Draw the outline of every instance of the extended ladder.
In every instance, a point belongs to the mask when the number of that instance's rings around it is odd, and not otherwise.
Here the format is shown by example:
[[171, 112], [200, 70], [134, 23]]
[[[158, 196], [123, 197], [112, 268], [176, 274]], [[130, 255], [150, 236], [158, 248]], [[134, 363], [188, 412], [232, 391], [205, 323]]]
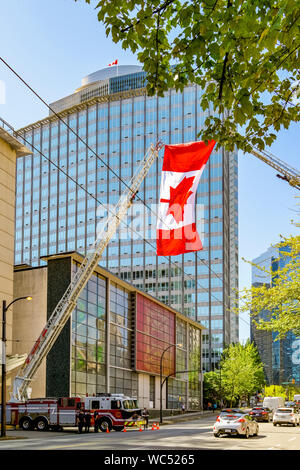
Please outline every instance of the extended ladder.
[[138, 169], [128, 186], [128, 188], [121, 197], [112, 214], [107, 220], [105, 224], [78, 270], [73, 277], [71, 282], [47, 322], [45, 326], [28, 356], [18, 376], [14, 379], [12, 397], [13, 400], [21, 400], [27, 397], [27, 389], [42, 361], [46, 356], [52, 347], [70, 316], [76, 305], [78, 298], [97, 266], [103, 252], [116, 231], [123, 218], [132, 204], [135, 196], [142, 182], [163, 145], [160, 141], [155, 146], [151, 145], [147, 152]]
[[252, 154], [279, 172], [281, 174], [277, 174], [277, 178], [278, 177], [288, 182], [292, 186], [300, 190], [300, 172], [270, 153], [266, 151], [259, 151], [254, 148], [250, 153]]

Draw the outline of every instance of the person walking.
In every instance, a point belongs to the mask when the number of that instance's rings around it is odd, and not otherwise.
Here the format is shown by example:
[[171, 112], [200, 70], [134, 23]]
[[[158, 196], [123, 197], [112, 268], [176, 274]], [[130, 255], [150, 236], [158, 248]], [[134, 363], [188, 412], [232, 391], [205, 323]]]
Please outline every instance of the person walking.
[[181, 410], [184, 415], [185, 412], [185, 404], [183, 403], [181, 407]]
[[215, 402], [213, 405], [213, 414], [217, 408], [217, 404]]
[[148, 427], [149, 416], [149, 412], [147, 408], [145, 406], [142, 412], [142, 416], [144, 419], [145, 420], [144, 429], [147, 429]]
[[85, 415], [85, 421], [84, 419], [85, 427], [85, 432], [89, 432], [91, 421], [91, 416], [90, 412], [86, 412]]
[[82, 431], [84, 423], [85, 417], [84, 419], [84, 414], [83, 410], [80, 410], [80, 411], [77, 417], [78, 431], [78, 433], [82, 433]]

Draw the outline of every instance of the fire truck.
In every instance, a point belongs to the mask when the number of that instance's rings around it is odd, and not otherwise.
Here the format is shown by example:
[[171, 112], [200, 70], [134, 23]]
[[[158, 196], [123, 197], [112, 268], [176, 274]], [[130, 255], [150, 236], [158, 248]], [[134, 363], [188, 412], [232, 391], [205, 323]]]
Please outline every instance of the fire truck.
[[34, 430], [45, 431], [49, 429], [56, 430], [61, 430], [66, 427], [73, 427], [77, 426], [77, 418], [80, 410], [91, 414], [91, 426], [94, 426], [94, 413], [97, 412], [99, 419], [99, 429], [103, 432], [114, 430], [121, 431], [126, 427], [139, 427], [143, 425], [144, 421], [141, 416], [141, 410], [138, 406], [137, 400], [126, 396], [123, 394], [99, 394], [95, 396], [88, 396], [84, 398], [76, 397], [46, 398], [37, 398], [29, 399], [24, 402], [11, 402], [7, 404], [7, 413], [6, 418], [7, 424], [18, 426], [24, 430]]

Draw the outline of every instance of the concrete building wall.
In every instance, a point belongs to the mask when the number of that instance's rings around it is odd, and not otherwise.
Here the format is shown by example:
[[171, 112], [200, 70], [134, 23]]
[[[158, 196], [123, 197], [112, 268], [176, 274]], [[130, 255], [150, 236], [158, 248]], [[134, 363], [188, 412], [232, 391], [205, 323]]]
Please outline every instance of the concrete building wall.
[[[13, 278], [14, 256], [15, 207], [15, 182], [16, 160], [16, 151], [5, 141], [0, 136], [0, 303], [2, 311], [2, 301], [5, 299], [8, 305], [13, 299]], [[12, 313], [9, 309], [7, 313], [6, 335], [8, 340], [6, 346], [6, 354], [10, 356], [12, 349], [12, 344], [11, 340], [12, 332]], [[0, 328], [2, 337], [2, 322]]]
[[[29, 296], [33, 297], [31, 301], [22, 301], [14, 303], [13, 316], [13, 329], [12, 354], [20, 354], [29, 353], [47, 321], [47, 267], [36, 269], [17, 270], [14, 274], [14, 297]], [[31, 385], [32, 391], [32, 397], [44, 397], [46, 394], [46, 361], [44, 360], [37, 372], [35, 377]], [[11, 384], [14, 377], [17, 371], [9, 378], [8, 389]]]

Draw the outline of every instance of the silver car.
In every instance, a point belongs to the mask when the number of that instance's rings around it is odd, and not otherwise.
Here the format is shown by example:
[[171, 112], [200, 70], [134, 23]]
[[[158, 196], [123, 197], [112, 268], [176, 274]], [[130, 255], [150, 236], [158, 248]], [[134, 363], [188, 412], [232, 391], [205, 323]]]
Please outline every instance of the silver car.
[[234, 436], [244, 436], [245, 438], [249, 438], [249, 436], [257, 436], [259, 431], [259, 425], [250, 415], [239, 409], [223, 409], [217, 419], [213, 428], [214, 437], [218, 437], [223, 434]]
[[299, 414], [296, 409], [292, 408], [284, 407], [286, 408], [278, 408], [275, 412], [273, 418], [273, 425], [275, 426], [285, 424], [291, 424], [294, 426], [300, 425], [300, 421]]

